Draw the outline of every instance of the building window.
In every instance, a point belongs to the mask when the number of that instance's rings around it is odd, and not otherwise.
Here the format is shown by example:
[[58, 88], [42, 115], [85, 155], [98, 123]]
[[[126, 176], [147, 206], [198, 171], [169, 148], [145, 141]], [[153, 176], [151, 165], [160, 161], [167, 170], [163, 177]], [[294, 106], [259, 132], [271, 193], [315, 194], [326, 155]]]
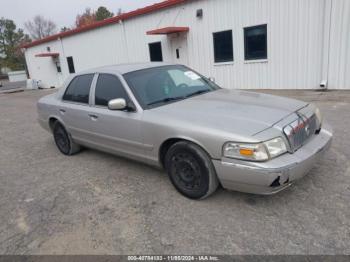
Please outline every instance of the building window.
[[95, 92], [95, 105], [103, 106], [107, 106], [109, 101], [118, 98], [123, 98], [127, 101], [129, 101], [128, 96], [122, 84], [118, 78], [116, 76], [107, 74], [99, 74], [97, 82]]
[[68, 57], [67, 56], [67, 61], [68, 65], [69, 73], [75, 73], [75, 69], [74, 65], [73, 58], [72, 56]]
[[63, 97], [63, 100], [81, 103], [88, 104], [89, 102], [89, 96], [91, 85], [94, 75], [92, 74], [86, 74], [88, 75], [83, 75], [75, 77], [70, 83]]
[[151, 43], [149, 44], [150, 60], [153, 62], [162, 62], [163, 60], [162, 51], [161, 42], [157, 42], [155, 43]]
[[265, 24], [266, 25], [261, 25], [257, 26], [249, 27], [244, 28], [244, 36], [245, 56], [245, 60], [267, 59], [267, 25]]
[[180, 59], [180, 53], [179, 49], [176, 49], [176, 58], [179, 59]]
[[227, 30], [229, 31], [225, 31], [213, 33], [214, 49], [214, 59], [215, 63], [225, 62], [229, 62], [233, 61], [234, 57], [233, 56], [233, 43], [232, 30]]

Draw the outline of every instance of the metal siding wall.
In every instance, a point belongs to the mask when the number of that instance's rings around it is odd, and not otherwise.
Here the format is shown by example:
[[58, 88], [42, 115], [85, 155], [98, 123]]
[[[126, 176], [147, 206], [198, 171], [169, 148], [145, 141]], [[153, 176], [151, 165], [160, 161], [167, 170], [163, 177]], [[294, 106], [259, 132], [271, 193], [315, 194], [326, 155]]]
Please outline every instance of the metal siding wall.
[[350, 89], [350, 0], [333, 0], [332, 2], [333, 8], [332, 13], [330, 41], [330, 55], [328, 76], [329, 84], [329, 89]]
[[[195, 21], [193, 18], [190, 27], [191, 48], [190, 65], [216, 78], [219, 84], [229, 88], [317, 88], [320, 82], [322, 54], [322, 42], [323, 38], [322, 31], [323, 7], [324, 1], [316, 0], [220, 0], [206, 0], [188, 4], [190, 9], [204, 8], [204, 17], [202, 21]], [[256, 25], [268, 23], [268, 61], [260, 62], [244, 62], [244, 41], [243, 28], [249, 26]], [[233, 29], [234, 49], [234, 63], [214, 64], [213, 51], [212, 32]]]
[[172, 52], [175, 50], [171, 50], [170, 37], [163, 35], [146, 35], [146, 32], [158, 28], [170, 26], [191, 26], [190, 31], [192, 31], [192, 25], [195, 18], [195, 10], [191, 9], [191, 3], [170, 8], [163, 11], [159, 11], [132, 19], [125, 21], [125, 31], [127, 32], [126, 36], [128, 45], [128, 50], [130, 54], [130, 62], [150, 61], [148, 45], [149, 43], [161, 41], [164, 61], [172, 61]]
[[64, 48], [64, 54], [66, 58], [72, 55], [76, 72], [82, 71], [90, 68], [119, 63], [126, 62], [127, 60], [125, 52], [117, 52], [120, 50], [125, 50], [125, 47], [123, 39], [121, 39], [123, 35], [121, 26], [111, 25], [102, 28], [98, 30], [94, 30], [82, 33], [75, 36], [64, 38], [62, 40]]
[[[327, 52], [323, 50], [325, 33], [329, 32], [324, 29], [325, 12], [327, 0], [198, 0], [190, 1], [186, 4], [140, 16], [123, 22], [62, 39], [65, 53], [61, 57], [73, 56], [77, 72], [89, 68], [117, 63], [149, 61], [148, 43], [162, 41], [164, 61], [172, 62], [172, 52], [169, 37], [165, 36], [146, 36], [146, 31], [167, 26], [189, 26], [190, 30], [187, 36], [188, 46], [189, 65], [205, 75], [215, 77], [218, 83], [226, 88], [255, 89], [261, 88], [274, 89], [317, 89], [322, 79], [322, 69], [323, 59]], [[349, 36], [350, 0], [332, 0], [337, 3], [334, 5], [332, 26], [331, 57], [329, 75], [330, 87], [349, 88], [350, 75], [349, 71], [350, 41]], [[257, 25], [268, 24], [268, 61], [248, 62], [244, 61], [244, 50], [243, 27]], [[214, 64], [212, 32], [233, 29], [234, 63]], [[203, 19], [196, 19], [196, 9], [203, 9]], [[38, 79], [44, 72], [35, 71]], [[62, 68], [66, 67], [66, 61], [62, 61]], [[68, 74], [66, 69], [64, 75]], [[34, 47], [29, 50], [38, 48]]]
[[[61, 45], [59, 41], [54, 41], [56, 42], [51, 42], [30, 48], [25, 51], [25, 56], [29, 73], [31, 78], [37, 80], [41, 80], [43, 88], [49, 88], [52, 86], [59, 87], [64, 81], [68, 73], [68, 69], [65, 68], [65, 59], [62, 55], [62, 50]], [[62, 72], [58, 74], [56, 66], [53, 61], [52, 57], [36, 57], [34, 56], [40, 53], [47, 53], [47, 47], [50, 47], [52, 53], [56, 53], [54, 52], [60, 53], [59, 59], [61, 66]]]

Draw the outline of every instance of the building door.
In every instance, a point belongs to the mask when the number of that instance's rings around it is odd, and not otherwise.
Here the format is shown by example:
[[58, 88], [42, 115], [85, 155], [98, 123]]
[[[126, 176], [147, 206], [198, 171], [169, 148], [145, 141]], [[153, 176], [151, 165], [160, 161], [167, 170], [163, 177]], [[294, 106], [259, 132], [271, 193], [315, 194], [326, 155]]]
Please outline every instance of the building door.
[[189, 63], [188, 54], [187, 35], [188, 34], [184, 34], [181, 33], [177, 34], [173, 35], [175, 36], [171, 36], [171, 41], [170, 39], [171, 44], [172, 60], [173, 63], [180, 64], [188, 65]]

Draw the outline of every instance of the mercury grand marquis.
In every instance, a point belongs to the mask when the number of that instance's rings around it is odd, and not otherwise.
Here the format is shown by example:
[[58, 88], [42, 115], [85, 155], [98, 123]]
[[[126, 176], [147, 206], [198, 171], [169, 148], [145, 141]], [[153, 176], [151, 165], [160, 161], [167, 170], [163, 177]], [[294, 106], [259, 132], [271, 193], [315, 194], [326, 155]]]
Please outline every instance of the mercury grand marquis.
[[331, 128], [323, 121], [319, 109], [313, 104], [286, 98], [251, 92], [221, 88], [211, 80], [183, 65], [159, 63], [146, 63], [109, 66], [89, 70], [69, 77], [62, 88], [58, 92], [41, 98], [38, 103], [38, 118], [41, 126], [53, 133], [54, 140], [60, 152], [66, 155], [72, 155], [79, 152], [82, 146], [108, 152], [166, 169], [173, 186], [184, 196], [194, 199], [202, 199], [214, 193], [220, 183], [226, 189], [258, 194], [271, 194], [276, 193], [290, 186], [293, 182], [307, 174], [331, 144], [332, 136]]

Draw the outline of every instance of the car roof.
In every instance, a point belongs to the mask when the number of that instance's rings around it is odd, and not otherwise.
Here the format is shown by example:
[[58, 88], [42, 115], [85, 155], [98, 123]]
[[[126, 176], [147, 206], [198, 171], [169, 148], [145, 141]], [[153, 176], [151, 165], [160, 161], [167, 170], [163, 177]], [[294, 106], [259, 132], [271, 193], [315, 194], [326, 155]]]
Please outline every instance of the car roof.
[[100, 72], [101, 73], [110, 73], [125, 74], [131, 72], [140, 70], [145, 69], [163, 66], [174, 65], [176, 64], [174, 64], [161, 62], [148, 62], [146, 63], [133, 63], [119, 64], [100, 67], [95, 68], [87, 70], [77, 73], [77, 75], [92, 73]]

